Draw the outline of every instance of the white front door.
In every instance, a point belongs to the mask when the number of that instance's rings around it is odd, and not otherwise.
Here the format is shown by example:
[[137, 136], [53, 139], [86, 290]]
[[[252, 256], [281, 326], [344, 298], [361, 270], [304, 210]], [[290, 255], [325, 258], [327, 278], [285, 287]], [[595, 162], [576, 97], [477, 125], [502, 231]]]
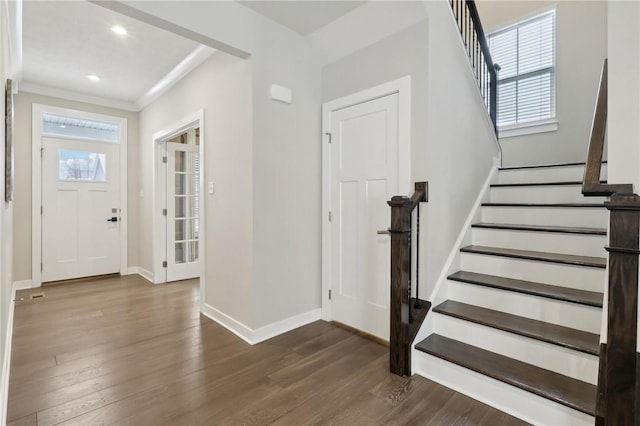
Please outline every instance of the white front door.
[[195, 278], [201, 276], [199, 257], [199, 218], [199, 146], [180, 143], [167, 142], [167, 281], [174, 281]]
[[42, 137], [42, 281], [47, 282], [120, 272], [120, 148], [119, 144], [46, 137]]
[[331, 311], [332, 319], [386, 340], [389, 339], [390, 256], [390, 236], [377, 232], [388, 229], [390, 222], [390, 209], [386, 202], [393, 196], [398, 194], [398, 97], [397, 93], [331, 112], [331, 284]]

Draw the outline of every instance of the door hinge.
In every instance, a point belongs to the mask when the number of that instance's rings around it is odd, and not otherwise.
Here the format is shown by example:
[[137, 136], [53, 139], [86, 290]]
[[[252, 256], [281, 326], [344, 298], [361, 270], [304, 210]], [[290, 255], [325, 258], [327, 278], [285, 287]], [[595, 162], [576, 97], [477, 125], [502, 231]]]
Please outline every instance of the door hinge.
[[166, 208], [162, 210], [162, 214], [163, 216], [167, 216], [168, 212], [167, 214], [167, 210]]
[[330, 288], [328, 294], [329, 300], [333, 299], [332, 298], [332, 291]]
[[162, 162], [165, 163], [167, 163], [168, 159], [167, 161], [167, 156], [163, 156], [162, 158]]
[[41, 263], [41, 272], [43, 272], [43, 263]]
[[43, 206], [41, 206], [41, 215], [43, 215]]
[[43, 156], [44, 149], [42, 146], [40, 150], [41, 155], [41, 159]]
[[162, 267], [165, 268], [167, 268], [167, 261], [163, 261], [162, 263]]
[[332, 220], [332, 213], [330, 210], [328, 213], [328, 219], [330, 223]]
[[324, 134], [328, 136], [328, 143], [331, 144], [332, 142], [332, 134], [329, 132], [327, 132]]

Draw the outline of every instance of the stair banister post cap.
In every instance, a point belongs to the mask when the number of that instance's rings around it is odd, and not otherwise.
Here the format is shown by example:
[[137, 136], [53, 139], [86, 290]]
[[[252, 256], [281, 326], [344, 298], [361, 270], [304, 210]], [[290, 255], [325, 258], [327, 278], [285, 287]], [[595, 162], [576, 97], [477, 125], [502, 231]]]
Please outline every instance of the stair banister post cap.
[[401, 207], [412, 204], [411, 203], [411, 201], [409, 197], [405, 196], [393, 196], [391, 200], [389, 202], [388, 200], [388, 205], [392, 207]]
[[609, 210], [633, 210], [640, 211], [640, 196], [636, 194], [622, 194], [616, 193], [609, 199], [611, 200], [605, 202], [605, 207]]

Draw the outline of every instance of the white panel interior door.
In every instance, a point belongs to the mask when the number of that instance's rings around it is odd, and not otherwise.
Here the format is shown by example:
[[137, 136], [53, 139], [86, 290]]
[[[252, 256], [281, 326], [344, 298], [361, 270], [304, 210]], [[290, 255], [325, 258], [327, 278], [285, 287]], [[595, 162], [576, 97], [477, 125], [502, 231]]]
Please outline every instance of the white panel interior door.
[[199, 243], [199, 146], [167, 142], [167, 282], [200, 277]]
[[332, 112], [331, 117], [331, 208], [332, 212], [331, 233], [331, 287], [332, 291], [331, 310], [333, 319], [383, 339], [389, 340], [390, 257], [390, 239], [388, 234], [378, 234], [377, 230], [386, 230], [390, 222], [390, 211], [387, 202], [392, 196], [398, 194], [398, 94], [394, 94]]
[[120, 148], [119, 144], [43, 137], [42, 143], [42, 281], [47, 282], [120, 272], [120, 209], [119, 202], [120, 180]]

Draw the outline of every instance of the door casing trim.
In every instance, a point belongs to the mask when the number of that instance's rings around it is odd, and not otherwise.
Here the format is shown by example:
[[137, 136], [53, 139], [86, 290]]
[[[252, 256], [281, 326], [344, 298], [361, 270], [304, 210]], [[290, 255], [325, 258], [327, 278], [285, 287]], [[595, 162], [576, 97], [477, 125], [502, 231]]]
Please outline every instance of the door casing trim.
[[331, 147], [329, 135], [332, 127], [331, 116], [335, 111], [397, 93], [398, 97], [398, 186], [400, 194], [409, 195], [411, 185], [411, 76], [406, 76], [401, 78], [343, 97], [324, 103], [322, 107], [322, 243], [322, 286], [321, 303], [322, 319], [326, 321], [332, 321], [331, 306], [329, 295], [331, 288], [331, 237], [329, 215], [332, 209], [331, 202]]
[[43, 114], [47, 113], [81, 119], [103, 121], [119, 124], [120, 166], [120, 185], [119, 189], [120, 205], [120, 275], [128, 275], [128, 217], [127, 194], [128, 159], [127, 148], [128, 144], [127, 133], [127, 118], [118, 117], [47, 105], [34, 103], [32, 107], [32, 186], [31, 207], [32, 251], [31, 255], [32, 287], [40, 287], [42, 283], [42, 273], [41, 269], [42, 257], [42, 218], [41, 214], [42, 198], [42, 160], [41, 153], [43, 132], [42, 128]]
[[201, 312], [206, 298], [205, 274], [206, 244], [206, 217], [205, 170], [206, 166], [205, 151], [206, 136], [204, 118], [204, 109], [200, 109], [167, 126], [162, 130], [153, 133], [152, 138], [154, 156], [153, 179], [153, 219], [152, 224], [153, 228], [152, 245], [153, 271], [153, 283], [157, 284], [166, 282], [166, 270], [162, 265], [166, 255], [166, 219], [161, 213], [166, 203], [166, 187], [167, 183], [166, 168], [162, 162], [162, 157], [166, 155], [166, 140], [171, 138], [189, 129], [198, 127], [200, 131], [199, 156], [200, 160], [199, 217], [199, 226], [201, 230], [199, 234], [200, 286], [200, 300]]

